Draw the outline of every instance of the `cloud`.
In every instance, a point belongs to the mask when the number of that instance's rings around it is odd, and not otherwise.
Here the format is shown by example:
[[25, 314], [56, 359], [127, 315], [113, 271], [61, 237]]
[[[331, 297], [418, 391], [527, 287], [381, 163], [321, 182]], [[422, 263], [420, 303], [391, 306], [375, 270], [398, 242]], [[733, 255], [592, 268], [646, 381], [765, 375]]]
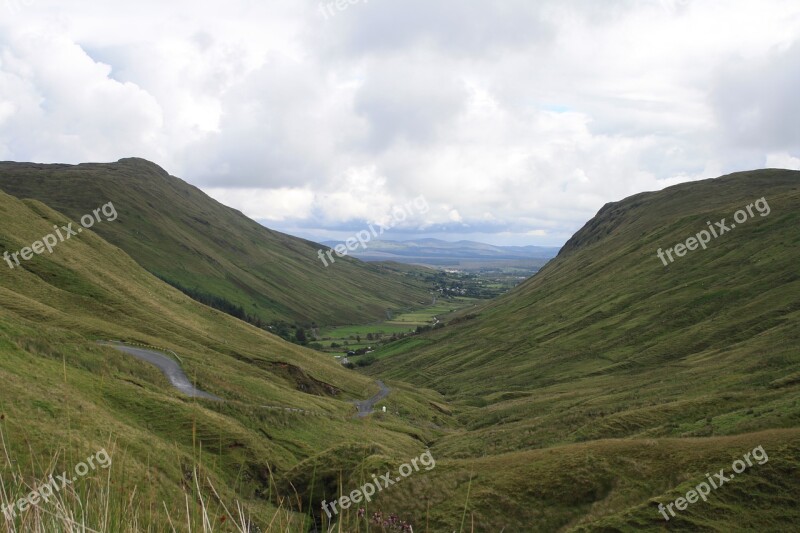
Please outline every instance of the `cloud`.
[[800, 157], [794, 157], [786, 153], [772, 153], [767, 155], [765, 167], [770, 168], [780, 168], [794, 170], [800, 170]]
[[715, 112], [726, 139], [734, 147], [761, 151], [797, 150], [800, 145], [800, 129], [795, 118], [800, 116], [800, 100], [797, 96], [800, 92], [800, 39], [788, 47], [777, 47], [769, 52], [748, 58], [736, 58], [721, 67], [714, 89]]
[[277, 222], [289, 219], [304, 218], [311, 215], [314, 198], [314, 194], [307, 190], [284, 188], [286, 189], [207, 188], [203, 191], [210, 196], [227, 205], [236, 205], [251, 217], [269, 222]]
[[356, 114], [366, 119], [368, 130], [367, 148], [373, 151], [380, 151], [398, 142], [407, 142], [422, 145], [435, 141], [441, 130], [452, 124], [453, 120], [464, 110], [468, 94], [463, 80], [459, 78], [457, 70], [442, 69], [440, 58], [423, 53], [385, 58], [369, 65], [365, 73], [365, 79], [360, 85], [355, 96], [354, 109]]
[[387, 0], [363, 0], [330, 20], [328, 28], [332, 32], [331, 49], [344, 55], [384, 54], [413, 49], [421, 45], [440, 49], [449, 54], [464, 57], [501, 52], [509, 48], [550, 41], [555, 38], [555, 29], [543, 15], [544, 8], [552, 2], [531, 2], [527, 0], [507, 0], [500, 2], [484, 2], [456, 0], [441, 0], [434, 2], [423, 0], [406, 0], [402, 2]]
[[761, 166], [797, 167], [800, 131], [790, 119], [800, 114], [800, 8], [794, 0], [663, 0], [555, 1], [373, 0], [357, 2], [325, 19], [316, 0], [256, 3], [234, 0], [229, 3], [143, 0], [136, 3], [22, 1], [0, 18], [0, 159], [77, 163], [137, 156], [149, 158], [220, 199], [275, 228], [324, 237], [385, 218], [391, 209], [423, 194], [431, 208], [397, 228], [394, 233], [477, 236], [520, 244], [557, 244], [564, 241], [606, 202], [673, 184]]
[[135, 84], [118, 82], [108, 77], [112, 67], [94, 61], [75, 43], [62, 36], [8, 32], [0, 50], [0, 152], [9, 157], [48, 162], [79, 159], [88, 160], [114, 158], [122, 151], [158, 156], [162, 111], [156, 99]]

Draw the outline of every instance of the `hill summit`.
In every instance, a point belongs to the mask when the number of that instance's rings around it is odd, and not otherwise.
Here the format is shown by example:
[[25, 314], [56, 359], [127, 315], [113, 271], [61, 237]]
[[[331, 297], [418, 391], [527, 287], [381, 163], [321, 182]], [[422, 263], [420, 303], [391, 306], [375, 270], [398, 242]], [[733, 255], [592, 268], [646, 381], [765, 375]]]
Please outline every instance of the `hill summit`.
[[267, 229], [239, 212], [216, 201], [195, 187], [169, 174], [156, 164], [137, 158], [125, 158], [116, 163], [68, 165], [0, 162], [0, 189], [16, 197], [36, 199], [76, 220], [101, 205], [112, 201], [124, 223], [98, 226], [94, 228], [103, 238], [124, 250], [147, 270], [198, 300], [258, 324], [290, 323], [328, 325], [364, 323], [382, 319], [387, 308], [406, 308], [428, 300], [427, 287], [413, 277], [386, 266], [366, 264], [350, 258], [340, 258], [334, 268], [324, 268], [317, 258], [318, 244]]

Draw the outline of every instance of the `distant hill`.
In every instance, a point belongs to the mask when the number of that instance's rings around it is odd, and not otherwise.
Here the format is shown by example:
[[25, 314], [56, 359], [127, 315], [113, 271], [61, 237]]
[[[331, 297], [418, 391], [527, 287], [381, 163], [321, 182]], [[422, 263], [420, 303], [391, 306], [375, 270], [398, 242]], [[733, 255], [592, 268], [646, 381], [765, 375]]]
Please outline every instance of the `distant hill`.
[[[504, 262], [518, 263], [527, 261], [542, 265], [557, 255], [559, 247], [521, 246], [498, 246], [465, 240], [453, 242], [430, 238], [399, 241], [382, 240], [369, 242], [366, 248], [359, 248], [349, 254], [364, 261], [392, 261], [437, 266], [470, 266], [496, 264]], [[324, 241], [324, 245], [331, 248], [344, 243], [337, 241]]]
[[421, 282], [388, 266], [366, 264], [351, 258], [340, 258], [326, 268], [316, 255], [320, 245], [268, 229], [214, 200], [198, 189], [173, 176], [154, 164], [141, 159], [123, 159], [115, 164], [47, 165], [27, 163], [0, 163], [0, 189], [19, 198], [34, 198], [67, 215], [73, 220], [108, 202], [113, 202], [123, 223], [95, 225], [94, 230], [110, 242], [123, 249], [145, 268], [200, 301], [240, 316], [245, 314], [254, 321], [329, 324], [367, 323], [382, 318], [387, 308], [405, 308], [429, 300], [426, 286]]

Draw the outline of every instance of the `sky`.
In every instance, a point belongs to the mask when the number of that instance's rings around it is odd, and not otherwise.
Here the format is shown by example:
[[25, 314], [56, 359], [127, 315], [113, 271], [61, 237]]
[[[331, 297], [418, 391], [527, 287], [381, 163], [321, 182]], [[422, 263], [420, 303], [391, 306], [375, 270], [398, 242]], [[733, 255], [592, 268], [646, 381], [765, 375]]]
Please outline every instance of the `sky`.
[[258, 0], [193, 1], [0, 0], [0, 160], [71, 163], [115, 161], [124, 157], [144, 157], [270, 228], [315, 240], [344, 239], [375, 222], [392, 225], [383, 238], [404, 239], [427, 237], [520, 245], [561, 245], [606, 203], [678, 183], [764, 167], [800, 168], [800, 3], [795, 0], [421, 0]]

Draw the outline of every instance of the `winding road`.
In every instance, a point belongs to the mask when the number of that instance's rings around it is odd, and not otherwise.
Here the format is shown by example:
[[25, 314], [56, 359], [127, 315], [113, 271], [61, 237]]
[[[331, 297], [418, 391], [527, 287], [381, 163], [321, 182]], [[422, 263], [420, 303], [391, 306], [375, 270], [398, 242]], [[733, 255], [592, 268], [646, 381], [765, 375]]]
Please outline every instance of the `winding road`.
[[[190, 397], [219, 401], [224, 401], [222, 398], [196, 388], [189, 379], [178, 363], [168, 356], [160, 352], [126, 345], [117, 342], [97, 341], [98, 344], [113, 348], [156, 366], [169, 380], [173, 387]], [[354, 401], [357, 411], [356, 417], [362, 418], [374, 412], [374, 405], [388, 396], [391, 391], [382, 381], [378, 380], [377, 383], [380, 388], [380, 392], [368, 400]], [[259, 406], [264, 408], [275, 409], [283, 409], [287, 411], [311, 413], [301, 409], [272, 406]]]
[[108, 346], [133, 356], [141, 360], [157, 366], [176, 389], [190, 397], [206, 399], [216, 401], [223, 401], [222, 398], [198, 389], [193, 385], [178, 363], [171, 358], [161, 353], [150, 350], [143, 349], [110, 342], [104, 342], [98, 341], [98, 344]]
[[373, 412], [375, 404], [387, 397], [391, 391], [382, 381], [378, 380], [376, 382], [380, 388], [380, 392], [371, 398], [366, 400], [354, 402], [358, 410], [357, 417], [361, 418], [365, 417]]

